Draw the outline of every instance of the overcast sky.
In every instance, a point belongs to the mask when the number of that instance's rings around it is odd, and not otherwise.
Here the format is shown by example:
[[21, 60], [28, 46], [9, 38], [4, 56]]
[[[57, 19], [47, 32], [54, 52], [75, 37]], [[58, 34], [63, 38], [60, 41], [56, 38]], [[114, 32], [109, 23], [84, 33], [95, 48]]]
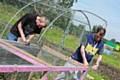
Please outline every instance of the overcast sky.
[[109, 40], [114, 38], [115, 39], [120, 42], [120, 0], [78, 0], [78, 2], [74, 4], [74, 7], [72, 8], [76, 9], [80, 9], [89, 11], [94, 13], [98, 15], [107, 20], [108, 24], [107, 29], [107, 33], [105, 37], [105, 38], [109, 39]]

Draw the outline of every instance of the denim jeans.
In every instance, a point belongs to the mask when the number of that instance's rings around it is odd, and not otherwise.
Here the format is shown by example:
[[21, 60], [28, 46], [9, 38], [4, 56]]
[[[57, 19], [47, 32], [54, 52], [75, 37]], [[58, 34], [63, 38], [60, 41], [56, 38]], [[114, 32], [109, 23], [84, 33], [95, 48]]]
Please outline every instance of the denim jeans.
[[7, 38], [8, 40], [17, 41], [18, 37], [13, 34], [10, 32], [9, 32], [7, 36]]

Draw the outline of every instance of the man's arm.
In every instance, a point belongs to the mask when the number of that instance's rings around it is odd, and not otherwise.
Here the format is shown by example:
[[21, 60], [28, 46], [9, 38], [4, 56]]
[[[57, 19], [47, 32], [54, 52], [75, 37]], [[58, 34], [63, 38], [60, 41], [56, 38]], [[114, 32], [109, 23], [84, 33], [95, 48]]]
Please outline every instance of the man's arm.
[[97, 65], [99, 66], [99, 62], [100, 63], [102, 59], [102, 55], [99, 55], [97, 59], [96, 64]]
[[92, 68], [95, 70], [97, 70], [97, 68], [98, 68], [100, 63], [102, 59], [102, 55], [98, 55], [98, 56], [97, 60], [95, 64]]
[[25, 42], [26, 42], [25, 34], [24, 33], [22, 28], [22, 24], [23, 23], [19, 22], [17, 27], [18, 27], [19, 32], [24, 43]]
[[29, 36], [27, 40], [27, 43], [31, 43], [30, 42], [33, 38], [35, 35], [34, 33], [30, 35]]
[[88, 66], [89, 65], [86, 58], [85, 53], [85, 46], [83, 44], [80, 49], [81, 54], [83, 59], [83, 64], [84, 66]]

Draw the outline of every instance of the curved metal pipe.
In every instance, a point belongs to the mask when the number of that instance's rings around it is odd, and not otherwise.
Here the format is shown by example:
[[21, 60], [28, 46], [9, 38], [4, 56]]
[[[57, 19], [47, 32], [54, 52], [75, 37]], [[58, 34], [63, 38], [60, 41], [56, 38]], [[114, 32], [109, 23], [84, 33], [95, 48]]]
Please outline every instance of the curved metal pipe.
[[64, 34], [61, 41], [61, 46], [63, 49], [64, 45], [64, 41], [66, 36], [69, 32], [69, 28], [70, 28], [73, 16], [73, 14], [70, 18], [70, 21], [69, 21], [67, 26], [64, 32]]
[[107, 27], [107, 21], [98, 15], [94, 13], [84, 10], [82, 10], [82, 11], [93, 15], [99, 18], [105, 22], [105, 27]]
[[82, 13], [85, 17], [87, 19], [88, 25], [90, 29], [90, 31], [92, 31], [90, 22], [88, 16], [81, 10], [72, 10], [74, 11], [78, 11]]

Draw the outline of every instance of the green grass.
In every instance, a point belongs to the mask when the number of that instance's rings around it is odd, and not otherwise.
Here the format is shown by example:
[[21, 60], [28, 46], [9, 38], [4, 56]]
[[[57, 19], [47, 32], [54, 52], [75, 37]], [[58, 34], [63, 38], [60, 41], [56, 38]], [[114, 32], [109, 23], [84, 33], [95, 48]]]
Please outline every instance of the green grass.
[[80, 42], [78, 38], [72, 35], [68, 35], [67, 37], [66, 35], [65, 41], [65, 45], [64, 43], [65, 47], [66, 48], [68, 48], [72, 50], [70, 51], [75, 51], [75, 50], [80, 44], [79, 45]]
[[59, 45], [61, 40], [62, 40], [63, 33], [62, 29], [58, 28], [51, 28], [53, 29], [49, 29], [44, 36], [46, 39], [47, 40], [50, 42], [52, 42], [54, 44]]
[[99, 73], [96, 73], [96, 71], [90, 70], [88, 74], [93, 77], [96, 79], [94, 80], [111, 80], [105, 75], [103, 75]]
[[[7, 22], [11, 19], [11, 17], [15, 15], [15, 13], [19, 10], [17, 8], [10, 5], [7, 5], [0, 3], [0, 11], [1, 15], [0, 13], [0, 19], [4, 21], [8, 21]], [[13, 20], [13, 22], [14, 22], [14, 21]]]
[[[14, 16], [19, 9], [8, 4], [4, 4], [0, 2], [0, 22], [1, 20], [0, 25], [0, 33], [2, 33], [2, 32], [5, 28], [5, 27], [13, 16]], [[12, 20], [9, 24], [12, 25], [19, 19], [20, 15], [18, 15], [13, 19]], [[6, 39], [6, 37], [5, 37], [7, 34], [10, 28], [8, 25], [9, 28], [6, 28], [6, 30], [3, 35], [3, 38]]]
[[108, 64], [115, 67], [115, 68], [120, 69], [120, 54], [116, 53], [112, 54], [114, 55], [108, 55], [104, 54], [103, 57], [102, 63], [103, 62], [106, 64]]
[[79, 46], [78, 42], [79, 44], [79, 39], [76, 37], [72, 35], [69, 35], [65, 36], [65, 38], [63, 38], [64, 36], [64, 31], [62, 29], [55, 27], [51, 29], [47, 31], [47, 32], [44, 36], [48, 41], [58, 45], [62, 45], [62, 40], [64, 40], [64, 47], [71, 50], [72, 51], [73, 51]]

